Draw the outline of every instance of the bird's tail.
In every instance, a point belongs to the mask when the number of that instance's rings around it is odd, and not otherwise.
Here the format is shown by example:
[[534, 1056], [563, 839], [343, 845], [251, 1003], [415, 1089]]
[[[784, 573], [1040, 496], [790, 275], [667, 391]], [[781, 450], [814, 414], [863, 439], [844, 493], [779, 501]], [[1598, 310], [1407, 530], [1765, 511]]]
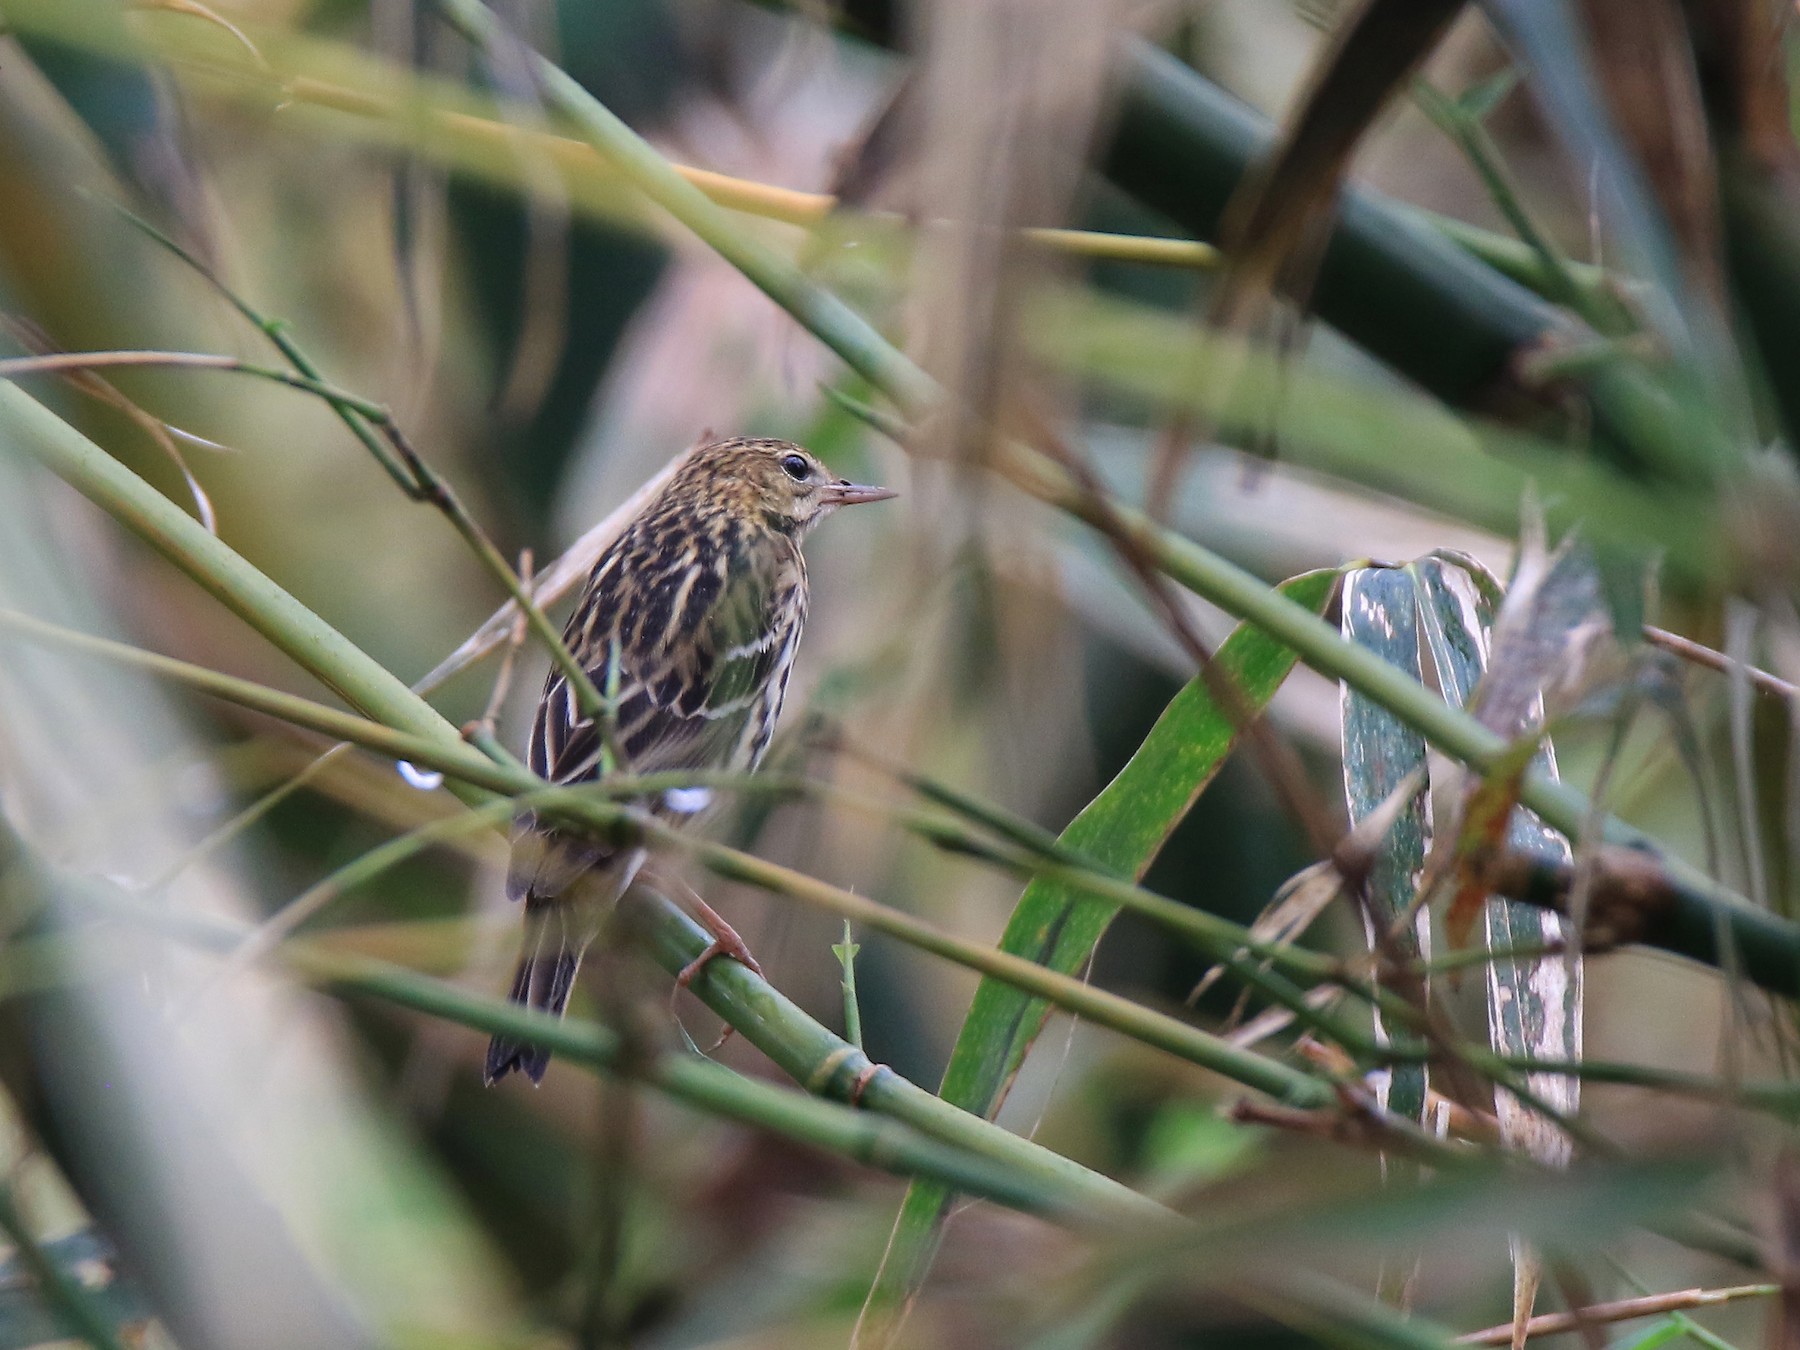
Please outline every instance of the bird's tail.
[[[509, 997], [511, 1002], [560, 1016], [564, 1013], [586, 948], [594, 935], [590, 932], [574, 932], [578, 925], [568, 923], [566, 915], [554, 912], [539, 916], [528, 916], [526, 947], [517, 965]], [[542, 1081], [551, 1053], [541, 1045], [501, 1033], [490, 1038], [483, 1080], [490, 1086], [513, 1070], [523, 1071], [534, 1083]]]

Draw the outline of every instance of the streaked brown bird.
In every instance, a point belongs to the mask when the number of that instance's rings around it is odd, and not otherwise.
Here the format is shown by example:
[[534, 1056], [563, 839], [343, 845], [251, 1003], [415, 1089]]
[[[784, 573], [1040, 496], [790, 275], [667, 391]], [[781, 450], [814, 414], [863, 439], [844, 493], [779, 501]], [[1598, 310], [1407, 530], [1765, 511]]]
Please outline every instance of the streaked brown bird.
[[[814, 456], [788, 441], [734, 438], [699, 446], [598, 560], [565, 631], [564, 641], [613, 708], [611, 744], [621, 771], [642, 774], [694, 769], [748, 772], [760, 763], [777, 723], [808, 608], [808, 580], [800, 543], [813, 526], [838, 507], [888, 499], [894, 491], [832, 478]], [[526, 933], [510, 996], [513, 1002], [562, 1015], [582, 960], [611, 906], [625, 893], [645, 859], [641, 846], [616, 847], [550, 826], [528, 811], [515, 820], [507, 896], [524, 902]], [[600, 726], [581, 714], [575, 692], [559, 670], [553, 669], [542, 692], [529, 745], [531, 771], [560, 786], [592, 781], [602, 774], [608, 748]], [[497, 1034], [490, 1042], [484, 1077], [490, 1085], [516, 1069], [540, 1082], [550, 1053], [536, 1044]], [[734, 931], [702, 904], [697, 907], [715, 940], [684, 978], [718, 954], [749, 958]], [[710, 793], [680, 788], [643, 804], [664, 819], [678, 820], [703, 808]]]

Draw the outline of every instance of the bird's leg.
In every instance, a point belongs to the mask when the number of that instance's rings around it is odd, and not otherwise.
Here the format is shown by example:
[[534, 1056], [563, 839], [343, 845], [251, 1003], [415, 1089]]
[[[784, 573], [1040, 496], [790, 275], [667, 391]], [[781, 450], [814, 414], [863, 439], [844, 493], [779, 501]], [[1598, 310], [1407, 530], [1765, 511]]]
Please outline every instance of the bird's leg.
[[683, 903], [714, 938], [706, 949], [678, 973], [675, 984], [676, 991], [687, 988], [709, 963], [721, 957], [727, 957], [736, 960], [760, 976], [764, 972], [741, 937], [729, 923], [706, 903], [702, 897], [680, 877], [657, 872], [655, 880], [678, 892]]
[[759, 976], [764, 973], [737, 931], [691, 889], [688, 898], [695, 912], [695, 916], [712, 935], [713, 940], [703, 952], [679, 972], [676, 978], [676, 989], [686, 988], [710, 962], [722, 956], [737, 960]]

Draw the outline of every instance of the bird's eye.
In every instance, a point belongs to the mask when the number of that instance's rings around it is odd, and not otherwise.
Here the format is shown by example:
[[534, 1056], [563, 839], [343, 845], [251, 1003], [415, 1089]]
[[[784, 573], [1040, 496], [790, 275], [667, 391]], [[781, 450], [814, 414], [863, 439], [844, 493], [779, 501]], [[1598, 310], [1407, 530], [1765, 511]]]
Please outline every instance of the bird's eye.
[[788, 454], [781, 461], [781, 466], [790, 478], [798, 482], [805, 481], [810, 472], [810, 465], [804, 457], [798, 454]]

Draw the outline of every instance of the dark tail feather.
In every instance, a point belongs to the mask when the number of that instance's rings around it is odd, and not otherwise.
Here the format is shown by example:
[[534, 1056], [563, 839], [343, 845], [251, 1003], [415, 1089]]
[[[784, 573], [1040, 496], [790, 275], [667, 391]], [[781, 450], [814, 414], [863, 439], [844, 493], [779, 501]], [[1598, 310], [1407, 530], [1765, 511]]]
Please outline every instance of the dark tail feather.
[[[541, 950], [526, 953], [519, 962], [509, 997], [511, 1002], [561, 1016], [565, 1011], [582, 958], [582, 951], [559, 944], [556, 950], [546, 953]], [[534, 1084], [541, 1081], [550, 1059], [549, 1050], [535, 1043], [496, 1033], [490, 1041], [483, 1080], [490, 1086], [515, 1069], [524, 1072]]]

